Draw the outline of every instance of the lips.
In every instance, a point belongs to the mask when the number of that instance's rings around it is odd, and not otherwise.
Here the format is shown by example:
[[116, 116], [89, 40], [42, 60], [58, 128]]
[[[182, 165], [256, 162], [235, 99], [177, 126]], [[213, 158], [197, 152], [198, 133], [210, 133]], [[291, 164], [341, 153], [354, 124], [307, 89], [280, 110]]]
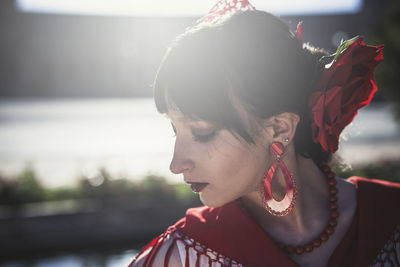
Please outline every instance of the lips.
[[195, 193], [199, 193], [209, 184], [207, 183], [203, 183], [189, 182], [185, 182], [189, 184], [190, 184], [191, 188], [191, 190]]

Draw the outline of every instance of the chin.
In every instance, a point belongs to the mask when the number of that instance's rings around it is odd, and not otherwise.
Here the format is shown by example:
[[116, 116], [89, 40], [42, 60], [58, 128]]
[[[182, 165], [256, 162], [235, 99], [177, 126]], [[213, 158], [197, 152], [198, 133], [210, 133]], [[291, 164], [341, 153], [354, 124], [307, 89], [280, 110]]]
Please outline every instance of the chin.
[[217, 208], [222, 206], [234, 200], [215, 199], [211, 199], [206, 197], [201, 194], [200, 195], [200, 199], [202, 203], [206, 206], [213, 208]]

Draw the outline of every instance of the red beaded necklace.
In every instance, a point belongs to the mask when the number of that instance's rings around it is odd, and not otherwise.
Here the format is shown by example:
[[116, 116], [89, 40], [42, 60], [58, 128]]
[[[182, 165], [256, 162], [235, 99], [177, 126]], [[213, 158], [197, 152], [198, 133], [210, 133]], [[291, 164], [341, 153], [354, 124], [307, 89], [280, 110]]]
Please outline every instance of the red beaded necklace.
[[297, 253], [297, 255], [301, 255], [305, 252], [312, 252], [314, 248], [319, 247], [322, 243], [327, 241], [332, 234], [334, 233], [334, 229], [337, 225], [337, 221], [339, 216], [337, 200], [338, 200], [337, 196], [338, 192], [336, 185], [337, 183], [335, 179], [335, 174], [331, 170], [329, 166], [325, 164], [320, 164], [320, 168], [325, 174], [327, 178], [329, 187], [329, 192], [330, 196], [329, 199], [329, 203], [330, 217], [326, 227], [314, 240], [304, 245], [290, 246], [292, 245], [286, 245], [280, 242], [276, 241], [276, 244], [284, 251], [289, 254]]

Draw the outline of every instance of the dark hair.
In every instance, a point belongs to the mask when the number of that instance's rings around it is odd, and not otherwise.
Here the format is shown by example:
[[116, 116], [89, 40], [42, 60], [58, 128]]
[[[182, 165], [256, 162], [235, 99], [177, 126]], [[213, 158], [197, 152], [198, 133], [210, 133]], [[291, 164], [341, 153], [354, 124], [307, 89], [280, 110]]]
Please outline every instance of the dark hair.
[[299, 115], [300, 119], [294, 139], [296, 152], [317, 162], [326, 162], [330, 160], [331, 154], [322, 150], [321, 146], [312, 142], [311, 124], [308, 107], [308, 101], [314, 81], [320, 71], [318, 60], [324, 53], [308, 45], [302, 45], [290, 30], [287, 24], [271, 14], [260, 11], [244, 11], [235, 13], [216, 23], [202, 23], [191, 28], [177, 38], [168, 49], [158, 71], [154, 85], [154, 98], [159, 113], [167, 113], [170, 101], [188, 118], [205, 120], [230, 131], [237, 137], [241, 137], [249, 143], [254, 143], [252, 137], [245, 128], [233, 101], [233, 96], [252, 114], [257, 118], [266, 118], [285, 112], [292, 112]]

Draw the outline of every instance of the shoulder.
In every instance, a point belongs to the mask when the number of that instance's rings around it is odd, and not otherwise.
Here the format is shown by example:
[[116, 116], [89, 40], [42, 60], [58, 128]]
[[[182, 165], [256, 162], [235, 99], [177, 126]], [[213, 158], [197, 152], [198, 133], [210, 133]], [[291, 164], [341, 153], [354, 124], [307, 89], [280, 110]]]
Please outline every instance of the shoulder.
[[373, 206], [385, 204], [385, 205], [389, 206], [393, 201], [400, 200], [400, 184], [392, 182], [375, 179], [370, 179], [359, 177], [354, 176], [347, 179], [347, 181], [353, 183], [356, 189], [359, 201], [368, 203]]
[[359, 243], [359, 249], [365, 256], [364, 261], [372, 262], [373, 258], [377, 258], [380, 254], [385, 255], [392, 250], [388, 249], [395, 244], [399, 245], [400, 221], [400, 210], [397, 208], [400, 201], [400, 184], [391, 182], [374, 179], [369, 179], [358, 177], [351, 177], [346, 179], [354, 184], [357, 192], [357, 239]]
[[[217, 222], [218, 215], [220, 214], [221, 210], [225, 209], [225, 206], [229, 206], [230, 205], [226, 205], [221, 207], [215, 208], [213, 208], [205, 206], [193, 208], [188, 209], [184, 218], [183, 219], [185, 222], [185, 226], [187, 226], [187, 224], [198, 224], [202, 225], [207, 224], [207, 225], [214, 224]], [[177, 224], [179, 225], [179, 221]]]
[[165, 235], [166, 232], [154, 239], [136, 256], [128, 266], [129, 267], [135, 267], [158, 266], [166, 266], [177, 267], [183, 266], [181, 260], [179, 250], [173, 233]]
[[390, 220], [395, 221], [400, 221], [400, 213], [398, 210], [397, 206], [400, 200], [400, 184], [392, 182], [374, 179], [369, 179], [358, 177], [350, 177], [346, 181], [353, 183], [355, 187], [357, 195], [357, 203], [360, 212], [364, 214], [373, 215], [373, 214], [383, 216], [380, 218], [386, 218], [385, 214], [386, 215], [390, 215]]
[[185, 256], [181, 250], [185, 248], [180, 245], [185, 238], [182, 234], [185, 234], [192, 231], [207, 228], [207, 225], [212, 222], [218, 209], [215, 209], [207, 207], [188, 208], [185, 216], [167, 229], [164, 233], [155, 238], [146, 245], [133, 260], [128, 267], [164, 266], [183, 266], [182, 260]]
[[141, 251], [128, 267], [167, 266], [186, 266], [187, 261], [194, 262], [213, 262], [218, 263], [222, 266], [242, 266], [235, 260], [230, 258], [228, 255], [237, 255], [237, 252], [232, 253], [232, 232], [237, 230], [236, 225], [225, 222], [229, 219], [235, 218], [239, 220], [237, 209], [235, 203], [216, 208], [206, 207], [201, 207], [188, 209], [185, 216], [173, 225], [168, 228], [164, 233], [154, 239], [148, 244]]
[[368, 189], [383, 190], [387, 190], [391, 191], [392, 190], [396, 191], [400, 190], [400, 183], [398, 183], [387, 181], [375, 179], [372, 179], [364, 178], [356, 176], [352, 176], [352, 177], [345, 179], [349, 182], [353, 183], [356, 187], [358, 189]]
[[[357, 208], [356, 213], [358, 224], [361, 230], [365, 232], [365, 234], [372, 233], [377, 233], [381, 237], [385, 236], [386, 239], [392, 234], [394, 230], [400, 223], [400, 211], [398, 208], [398, 204], [400, 201], [400, 184], [392, 182], [374, 179], [369, 179], [358, 177], [351, 177], [346, 180], [353, 184], [356, 192], [356, 203]], [[373, 240], [372, 236], [369, 240]]]

